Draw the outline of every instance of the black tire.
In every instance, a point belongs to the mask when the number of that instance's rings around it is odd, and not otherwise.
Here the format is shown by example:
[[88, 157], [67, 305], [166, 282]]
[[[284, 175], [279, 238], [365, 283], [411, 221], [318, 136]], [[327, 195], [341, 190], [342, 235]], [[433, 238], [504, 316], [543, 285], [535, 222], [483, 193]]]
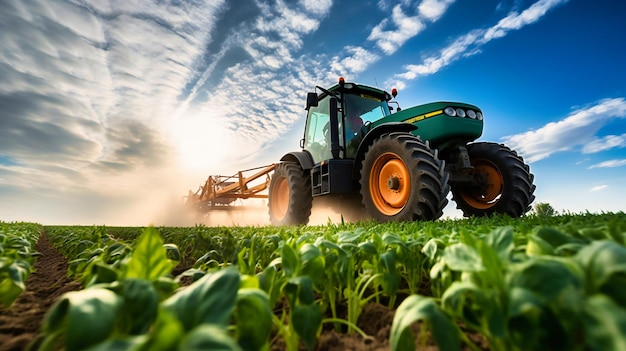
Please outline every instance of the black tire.
[[310, 175], [301, 168], [299, 164], [295, 163], [280, 163], [276, 167], [272, 176], [269, 187], [269, 196], [268, 203], [270, 220], [273, 225], [299, 225], [308, 223], [312, 207], [312, 197]]
[[536, 187], [533, 183], [534, 175], [530, 172], [530, 168], [516, 152], [504, 145], [495, 143], [483, 142], [470, 144], [467, 148], [470, 161], [474, 168], [474, 174], [479, 183], [479, 187], [470, 187], [452, 186], [453, 199], [465, 217], [476, 216], [490, 216], [496, 214], [506, 214], [515, 218], [520, 217], [531, 209], [531, 204], [535, 198], [533, 194]]
[[442, 216], [444, 208], [448, 201], [446, 197], [449, 191], [448, 176], [444, 169], [444, 162], [438, 159], [437, 150], [433, 150], [418, 138], [409, 133], [396, 132], [384, 134], [375, 140], [366, 152], [361, 169], [360, 183], [362, 202], [367, 212], [376, 220], [382, 222], [395, 222], [421, 220], [435, 220]]

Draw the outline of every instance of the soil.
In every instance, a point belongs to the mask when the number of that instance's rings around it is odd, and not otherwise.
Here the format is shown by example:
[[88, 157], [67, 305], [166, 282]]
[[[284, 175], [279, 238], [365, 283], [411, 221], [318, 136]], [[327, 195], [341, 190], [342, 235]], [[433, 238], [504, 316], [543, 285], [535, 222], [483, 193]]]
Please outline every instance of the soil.
[[[42, 254], [35, 262], [34, 271], [26, 282], [27, 291], [23, 292], [10, 308], [0, 306], [0, 351], [23, 351], [37, 335], [46, 312], [58, 298], [67, 292], [82, 289], [81, 284], [67, 277], [68, 262], [52, 245], [44, 233], [35, 246], [37, 251]], [[325, 326], [314, 350], [343, 351], [349, 350], [358, 351], [370, 351], [389, 350], [389, 335], [394, 315], [394, 311], [383, 305], [374, 303], [367, 303], [363, 308], [357, 324], [371, 338], [364, 338], [357, 334], [350, 334], [335, 331], [332, 325]], [[271, 351], [284, 350], [284, 343], [279, 338], [271, 341]], [[489, 349], [483, 339], [478, 335], [468, 335], [482, 349]], [[438, 350], [430, 338], [428, 344], [419, 350]], [[419, 332], [420, 325], [416, 324], [413, 328], [414, 334]], [[303, 345], [300, 350], [306, 350]]]
[[36, 251], [43, 254], [35, 260], [34, 270], [25, 283], [27, 288], [18, 298], [9, 309], [0, 305], [0, 351], [13, 351], [24, 350], [32, 339], [36, 337], [46, 312], [59, 297], [67, 292], [81, 289], [81, 284], [67, 277], [68, 265], [66, 258], [59, 253], [51, 244], [46, 235], [41, 235], [35, 247]]

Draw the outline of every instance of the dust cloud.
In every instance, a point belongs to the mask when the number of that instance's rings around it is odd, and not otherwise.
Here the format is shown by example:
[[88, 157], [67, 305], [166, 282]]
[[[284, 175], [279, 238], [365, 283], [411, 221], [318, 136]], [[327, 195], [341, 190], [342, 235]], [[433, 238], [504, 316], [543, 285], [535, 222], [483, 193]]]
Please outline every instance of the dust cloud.
[[[208, 226], [267, 226], [271, 225], [269, 218], [268, 209], [266, 200], [259, 201], [258, 199], [238, 200], [231, 205], [223, 209], [208, 211], [202, 214], [195, 212], [184, 205], [180, 198], [177, 204], [171, 201], [154, 215], [153, 226], [167, 226], [186, 227], [201, 224]], [[341, 223], [342, 219], [346, 222], [363, 219], [363, 209], [355, 208], [352, 202], [335, 202], [335, 206], [329, 207], [326, 200], [315, 198], [308, 225], [325, 225], [329, 223]], [[345, 205], [337, 209], [336, 203]]]

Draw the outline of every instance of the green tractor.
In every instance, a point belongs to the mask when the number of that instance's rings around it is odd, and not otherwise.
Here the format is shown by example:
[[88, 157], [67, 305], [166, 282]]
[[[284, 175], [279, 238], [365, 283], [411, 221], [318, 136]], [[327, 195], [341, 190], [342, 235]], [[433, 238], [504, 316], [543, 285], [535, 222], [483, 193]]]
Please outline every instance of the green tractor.
[[373, 87], [347, 82], [341, 77], [338, 84], [327, 89], [315, 86], [322, 93], [308, 92], [306, 104], [307, 118], [300, 151], [288, 153], [281, 158], [275, 169], [270, 182], [268, 203], [270, 219], [273, 225], [296, 225], [308, 223], [314, 199], [331, 199], [326, 203], [335, 204], [349, 203], [355, 199], [367, 215], [381, 222], [394, 221], [435, 220], [442, 216], [449, 192], [464, 216], [489, 216], [495, 214], [506, 214], [518, 218], [531, 209], [535, 187], [529, 167], [515, 151], [502, 144], [473, 141], [482, 135], [483, 115], [479, 108], [469, 104], [453, 102], [435, 102], [402, 109], [394, 99], [398, 93], [395, 89], [390, 93]]

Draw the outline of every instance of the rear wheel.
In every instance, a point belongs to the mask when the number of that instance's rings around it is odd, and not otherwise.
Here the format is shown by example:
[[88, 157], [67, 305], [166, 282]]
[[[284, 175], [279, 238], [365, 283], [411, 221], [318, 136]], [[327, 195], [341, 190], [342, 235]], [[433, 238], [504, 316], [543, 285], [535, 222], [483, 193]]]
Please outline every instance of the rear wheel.
[[447, 202], [446, 196], [449, 190], [443, 161], [439, 160], [436, 152], [418, 138], [409, 133], [391, 133], [383, 135], [374, 141], [365, 155], [361, 171], [360, 185], [363, 204], [367, 212], [378, 221], [384, 222], [393, 221], [434, 220], [440, 217]]
[[471, 187], [452, 186], [453, 199], [457, 204], [457, 208], [461, 210], [466, 217], [475, 216], [489, 216], [495, 214], [507, 214], [513, 217], [520, 217], [531, 209], [531, 204], [535, 198], [534, 193], [535, 187], [533, 183], [534, 175], [530, 173], [530, 168], [516, 152], [501, 144], [483, 142], [468, 145], [467, 149], [471, 164], [474, 168], [473, 172], [478, 184]]
[[276, 166], [269, 187], [269, 199], [268, 203], [270, 220], [273, 225], [298, 225], [308, 223], [311, 212], [312, 204], [310, 177], [297, 163], [281, 163]]

